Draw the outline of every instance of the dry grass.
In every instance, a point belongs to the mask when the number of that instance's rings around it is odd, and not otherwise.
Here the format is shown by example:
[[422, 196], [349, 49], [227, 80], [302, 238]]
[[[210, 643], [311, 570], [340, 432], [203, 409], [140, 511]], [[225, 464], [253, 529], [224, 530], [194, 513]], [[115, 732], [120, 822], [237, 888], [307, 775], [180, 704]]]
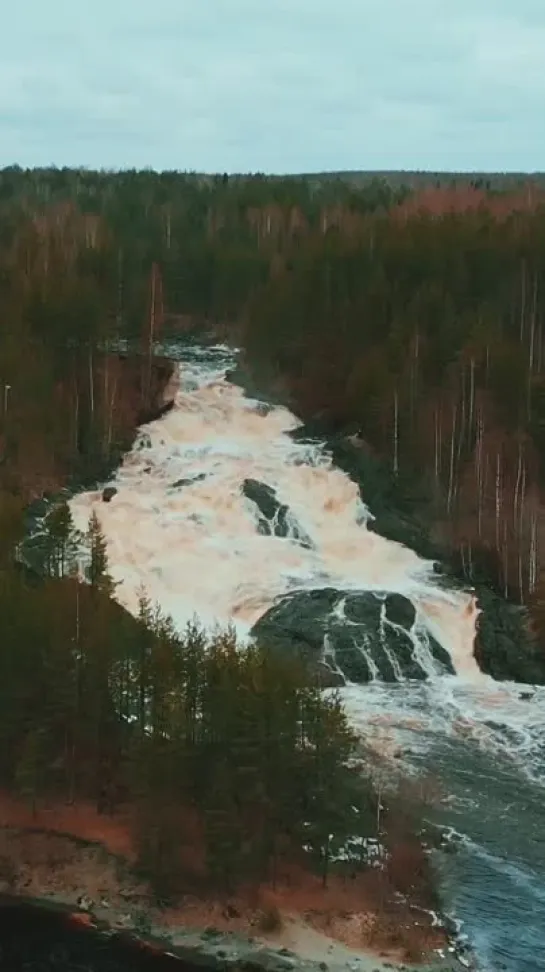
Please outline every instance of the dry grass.
[[[208, 892], [184, 894], [178, 905], [157, 910], [150, 890], [131, 869], [137, 859], [132, 839], [132, 817], [127, 808], [113, 817], [98, 815], [91, 804], [38, 806], [34, 818], [29, 808], [11, 796], [0, 796], [0, 886], [34, 896], [49, 896], [75, 905], [78, 895], [85, 894], [95, 902], [108, 899], [111, 918], [126, 912], [128, 899], [153, 915], [154, 924], [172, 933], [175, 929], [215, 927], [219, 932], [228, 931], [261, 936], [275, 944], [283, 943], [292, 927], [310, 931], [353, 949], [365, 949], [385, 953], [396, 960], [408, 961], [446, 943], [444, 934], [434, 928], [426, 915], [394, 900], [393, 890], [407, 890], [409, 885], [419, 886], [417, 897], [422, 904], [429, 879], [425, 856], [418, 844], [400, 838], [393, 848], [389, 868], [385, 874], [371, 868], [359, 873], [332, 874], [325, 889], [320, 876], [310, 873], [301, 862], [279, 862], [276, 887], [251, 885], [228, 897]], [[195, 868], [202, 856], [198, 847], [198, 834], [188, 818], [188, 847], [192, 847], [192, 863]], [[79, 845], [73, 838], [94, 842], [95, 846]], [[120, 878], [119, 859], [127, 863]]]

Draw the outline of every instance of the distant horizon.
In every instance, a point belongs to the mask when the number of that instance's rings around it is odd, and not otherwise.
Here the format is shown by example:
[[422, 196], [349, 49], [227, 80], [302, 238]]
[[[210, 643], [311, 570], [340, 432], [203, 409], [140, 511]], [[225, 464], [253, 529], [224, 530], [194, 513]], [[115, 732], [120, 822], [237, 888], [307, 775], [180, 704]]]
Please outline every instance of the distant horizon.
[[0, 173], [12, 170], [29, 171], [77, 171], [101, 174], [120, 174], [125, 172], [152, 173], [159, 175], [170, 174], [204, 177], [216, 177], [226, 175], [230, 178], [260, 177], [285, 179], [296, 178], [310, 178], [322, 176], [377, 175], [397, 175], [401, 174], [414, 175], [447, 176], [545, 176], [545, 169], [474, 169], [470, 168], [450, 169], [418, 168], [359, 168], [315, 169], [303, 171], [287, 171], [247, 170], [231, 171], [227, 169], [201, 170], [186, 168], [159, 168], [149, 165], [129, 165], [114, 167], [83, 164], [69, 164], [53, 162], [45, 164], [27, 165], [16, 162], [0, 165]]

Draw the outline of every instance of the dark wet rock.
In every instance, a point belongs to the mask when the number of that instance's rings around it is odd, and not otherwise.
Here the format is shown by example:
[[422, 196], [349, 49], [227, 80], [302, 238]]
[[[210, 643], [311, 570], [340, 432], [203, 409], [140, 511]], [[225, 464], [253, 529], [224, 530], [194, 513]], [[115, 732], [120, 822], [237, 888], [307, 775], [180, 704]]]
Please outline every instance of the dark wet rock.
[[242, 488], [243, 495], [255, 504], [259, 512], [258, 531], [264, 535], [272, 535], [280, 537], [291, 537], [300, 542], [302, 546], [310, 548], [312, 543], [290, 514], [289, 507], [279, 501], [273, 488], [266, 484], [254, 479], [245, 479]]
[[481, 611], [477, 619], [477, 632], [475, 642], [475, 657], [481, 668], [498, 680], [513, 680], [531, 684], [545, 684], [545, 652], [530, 633], [527, 613], [525, 609], [509, 602], [499, 595], [483, 587], [479, 587], [477, 594], [477, 603]]
[[276, 635], [281, 641], [284, 637], [296, 639], [307, 645], [314, 652], [323, 648], [324, 626], [326, 620], [339, 598], [339, 594], [333, 587], [307, 592], [298, 592], [282, 598], [260, 618], [251, 631]]
[[319, 683], [322, 688], [338, 688], [346, 685], [346, 679], [344, 675], [329, 664], [325, 660], [312, 663]]
[[331, 434], [331, 426], [329, 421], [325, 415], [322, 416], [318, 415], [313, 419], [302, 424], [288, 433], [290, 437], [296, 442], [310, 442], [323, 441], [329, 438]]
[[277, 389], [272, 372], [266, 376], [262, 375], [256, 376], [239, 360], [233, 368], [227, 370], [225, 376], [226, 380], [242, 389], [246, 397], [256, 402], [260, 402], [268, 407], [286, 404], [282, 382]]
[[159, 419], [172, 410], [175, 403], [174, 399], [171, 399], [165, 402], [155, 403], [148, 408], [143, 408], [138, 414], [138, 424], [142, 425], [150, 423]]
[[[328, 646], [331, 650], [326, 652], [326, 660], [329, 654], [350, 682], [365, 683], [370, 680], [369, 666], [361, 652], [354, 651], [354, 631], [352, 627], [346, 626], [344, 630], [338, 623], [328, 639]], [[392, 681], [396, 679], [390, 666], [386, 672], [388, 665], [387, 660], [384, 656], [382, 670], [384, 680]]]
[[[505, 598], [497, 588], [497, 570], [485, 551], [473, 550], [473, 569], [470, 577], [455, 548], [435, 539], [436, 506], [428, 481], [417, 469], [394, 475], [390, 465], [368, 447], [364, 433], [356, 426], [336, 427], [326, 412], [310, 416], [289, 435], [297, 442], [320, 442], [336, 466], [348, 474], [359, 487], [362, 500], [373, 514], [367, 528], [388, 539], [404, 544], [432, 563], [438, 586], [454, 589], [474, 588], [478, 604], [483, 613], [478, 617], [475, 657], [482, 670], [498, 680], [512, 680], [529, 684], [545, 684], [545, 652], [531, 635], [527, 612]], [[265, 389], [269, 401], [288, 407], [297, 413], [297, 406], [278, 377], [278, 369], [256, 368], [247, 361], [241, 361], [229, 379], [242, 386], [251, 397], [262, 398]], [[448, 655], [435, 643], [430, 643], [435, 658], [448, 664]]]
[[206, 477], [206, 473], [202, 473], [196, 475], [192, 477], [184, 478], [177, 480], [170, 485], [169, 489], [175, 489], [182, 488], [197, 482], [203, 481]]
[[501, 592], [493, 589], [494, 570], [482, 555], [471, 579], [466, 577], [454, 550], [431, 541], [435, 510], [424, 481], [415, 475], [393, 476], [384, 463], [362, 443], [357, 443], [347, 436], [330, 434], [324, 437], [334, 464], [346, 472], [359, 486], [362, 499], [372, 512], [374, 517], [367, 527], [388, 539], [403, 543], [425, 558], [436, 561], [437, 582], [443, 587], [468, 589], [469, 584], [474, 588], [478, 605], [482, 612], [478, 618], [475, 657], [482, 670], [498, 680], [511, 680], [532, 684], [545, 684], [545, 653], [530, 633], [527, 611], [506, 599]]
[[113, 498], [118, 492], [117, 488], [112, 486], [108, 486], [103, 489], [102, 494], [102, 500], [105, 502], [110, 502]]
[[[294, 593], [279, 600], [253, 627], [252, 635], [271, 650], [297, 656], [310, 666], [320, 679], [329, 677], [333, 684], [341, 685], [341, 677], [358, 684], [370, 681], [375, 675], [383, 681], [396, 681], [400, 672], [402, 678], [424, 680], [428, 674], [417, 660], [411, 631], [415, 615], [413, 605], [400, 595], [390, 595], [371, 592], [339, 592], [329, 587], [315, 591]], [[442, 647], [426, 632], [421, 632], [418, 637], [426, 643], [429, 664], [436, 673], [453, 672], [452, 661]], [[408, 630], [400, 624], [404, 620], [408, 625]]]
[[265, 417], [273, 411], [273, 407], [271, 404], [261, 401], [256, 403], [254, 410], [259, 416]]
[[393, 623], [401, 626], [406, 630], [410, 630], [414, 624], [416, 613], [414, 606], [406, 597], [396, 593], [386, 595], [385, 602], [386, 615], [389, 621]]

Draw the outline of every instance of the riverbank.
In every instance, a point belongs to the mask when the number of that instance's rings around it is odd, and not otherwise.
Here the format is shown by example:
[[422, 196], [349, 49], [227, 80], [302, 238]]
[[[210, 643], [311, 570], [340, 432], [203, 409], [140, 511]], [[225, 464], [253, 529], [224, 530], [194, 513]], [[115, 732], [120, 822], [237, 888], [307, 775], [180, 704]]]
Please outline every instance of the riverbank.
[[262, 888], [227, 897], [186, 895], [170, 906], [159, 907], [136, 865], [126, 812], [110, 817], [99, 816], [91, 805], [42, 804], [34, 815], [24, 804], [5, 794], [0, 797], [0, 893], [59, 906], [78, 916], [74, 920], [106, 930], [132, 933], [207, 969], [243, 968], [276, 972], [290, 969], [374, 972], [378, 969], [407, 968], [448, 972], [465, 967], [454, 955], [445, 932], [428, 913], [418, 911], [418, 920], [408, 904], [386, 901], [377, 908], [375, 872], [370, 871], [371, 881], [332, 877], [329, 889], [322, 889], [320, 880], [295, 881], [300, 875], [292, 874], [292, 883], [281, 883], [276, 889]]
[[[97, 388], [95, 409], [99, 414], [98, 389], [105, 398], [104, 389], [108, 389], [108, 401], [101, 401], [102, 430], [99, 438], [90, 430], [89, 423], [74, 417], [74, 430], [78, 444], [54, 448], [41, 441], [35, 462], [29, 467], [27, 453], [14, 445], [10, 453], [2, 456], [2, 438], [0, 434], [0, 488], [21, 498], [32, 516], [34, 508], [38, 508], [42, 500], [93, 486], [108, 479], [118, 467], [126, 453], [130, 451], [140, 426], [159, 418], [173, 406], [179, 382], [178, 369], [175, 363], [165, 356], [153, 357], [149, 370], [145, 357], [138, 353], [103, 353], [95, 362], [94, 384]], [[66, 415], [74, 408], [69, 396], [71, 389], [60, 385], [58, 391], [58, 409]]]
[[111, 443], [107, 453], [94, 454], [75, 463], [58, 467], [53, 478], [44, 481], [38, 470], [34, 479], [22, 483], [13, 477], [12, 488], [26, 499], [25, 510], [26, 537], [22, 545], [23, 559], [28, 569], [40, 572], [41, 554], [40, 535], [35, 539], [34, 534], [48, 509], [59, 499], [66, 500], [79, 491], [96, 489], [104, 485], [113, 475], [131, 449], [140, 426], [155, 421], [172, 409], [179, 386], [179, 369], [176, 363], [166, 356], [159, 355], [152, 358], [148, 401], [142, 402], [142, 376], [145, 360], [141, 354], [121, 352], [105, 355], [102, 363], [115, 390], [112, 405]]
[[[379, 961], [414, 960], [417, 953], [447, 947], [446, 936], [439, 930], [435, 930], [431, 939], [427, 936], [432, 926], [429, 916], [411, 914], [408, 906], [399, 901], [387, 912], [377, 908], [378, 890], [375, 877], [370, 887], [354, 884], [336, 900], [326, 900], [320, 889], [318, 900], [309, 895], [310, 888], [305, 887], [303, 897], [295, 902], [292, 890], [287, 889], [280, 903], [267, 892], [257, 903], [247, 900], [226, 902], [239, 914], [224, 916], [225, 901], [184, 898], [181, 910], [165, 919], [164, 909], [158, 914], [147, 890], [135, 892], [134, 901], [121, 892], [114, 908], [111, 897], [98, 897], [97, 892], [105, 891], [103, 880], [94, 890], [86, 884], [84, 890], [78, 883], [86, 868], [78, 858], [73, 869], [76, 876], [70, 885], [69, 905], [74, 906], [82, 894], [96, 902], [108, 901], [102, 918], [128, 928], [145, 926], [159, 933], [165, 933], [165, 923], [169, 935], [178, 935], [192, 951], [203, 949], [207, 962], [210, 958], [211, 942], [215, 950], [225, 951], [230, 941], [237, 955], [243, 947], [240, 942], [244, 940], [252, 955], [264, 947], [262, 934], [257, 937], [264, 915], [275, 908], [280, 912], [283, 937], [279, 938], [279, 931], [267, 937], [268, 947], [274, 945], [281, 961], [295, 961], [279, 951], [297, 946], [297, 967], [301, 967], [300, 949], [314, 948], [318, 948], [319, 962], [331, 963], [332, 950], [347, 949], [349, 958], [339, 956], [339, 968], [346, 968], [348, 963], [356, 961], [359, 953], [376, 968]], [[35, 895], [50, 900], [57, 894], [66, 903], [66, 891], [62, 882], [60, 891], [50, 887], [51, 868], [48, 862], [41, 879], [36, 882]], [[53, 817], [59, 829], [63, 808], [56, 807], [49, 810], [49, 824]], [[27, 846], [21, 856], [26, 862], [33, 853]], [[126, 876], [130, 888], [138, 876], [132, 873]], [[74, 832], [74, 822], [67, 821], [64, 830]], [[182, 442], [187, 433], [185, 422], [180, 434]], [[116, 505], [102, 507], [99, 494], [98, 501], [103, 510], [115, 509]], [[15, 820], [14, 829], [20, 829], [20, 820]], [[32, 825], [29, 821], [24, 832], [30, 832]], [[375, 948], [371, 955], [362, 949]], [[100, 818], [101, 825], [109, 818]], [[28, 893], [26, 882], [22, 891]], [[127, 892], [124, 883], [120, 891]], [[192, 928], [206, 929], [193, 932]]]
[[471, 574], [448, 539], [448, 532], [426, 479], [406, 472], [395, 475], [383, 459], [367, 445], [360, 428], [336, 425], [325, 415], [311, 415], [302, 410], [296, 397], [279, 377], [270, 373], [254, 374], [251, 364], [242, 359], [229, 373], [228, 380], [237, 385], [250, 397], [287, 408], [301, 419], [301, 426], [290, 435], [297, 441], [318, 441], [324, 444], [336, 467], [344, 471], [357, 484], [363, 501], [373, 514], [367, 528], [382, 537], [403, 544], [423, 558], [435, 562], [438, 582], [449, 588], [470, 589], [475, 593], [478, 611], [474, 654], [482, 671], [499, 681], [508, 680], [528, 685], [545, 685], [545, 651], [534, 635], [529, 612], [508, 599], [497, 588], [494, 572], [486, 569], [487, 551], [473, 550], [474, 563]]
[[135, 352], [122, 352], [105, 355], [102, 369], [108, 372], [116, 390], [115, 399], [112, 399], [112, 440], [106, 456], [92, 456], [89, 462], [83, 464], [66, 478], [62, 485], [71, 488], [90, 488], [110, 477], [120, 464], [125, 454], [130, 451], [140, 426], [158, 419], [172, 408], [179, 385], [179, 373], [175, 362], [162, 355], [154, 355], [149, 368], [149, 388], [145, 397], [142, 392], [144, 380], [143, 376], [149, 367], [143, 355]]

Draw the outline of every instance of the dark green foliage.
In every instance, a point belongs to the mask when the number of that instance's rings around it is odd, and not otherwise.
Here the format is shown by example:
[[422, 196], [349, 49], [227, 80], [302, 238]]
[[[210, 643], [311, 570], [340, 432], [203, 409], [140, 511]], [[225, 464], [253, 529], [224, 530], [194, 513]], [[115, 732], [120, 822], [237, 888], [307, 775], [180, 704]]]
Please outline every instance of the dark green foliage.
[[70, 510], [67, 501], [61, 501], [53, 507], [47, 518], [47, 530], [45, 542], [43, 545], [44, 567], [49, 576], [60, 578], [73, 575], [77, 570], [77, 557], [78, 543], [81, 539], [74, 527]]
[[74, 576], [75, 534], [66, 507], [56, 507], [45, 522], [43, 578], [28, 585], [24, 571], [9, 561], [0, 578], [0, 785], [13, 789], [34, 807], [44, 794], [95, 800], [99, 812], [111, 812], [120, 801], [132, 803], [140, 863], [162, 900], [203, 879], [230, 891], [242, 880], [273, 879], [283, 853], [300, 854], [303, 843], [309, 843], [326, 870], [330, 831], [341, 838], [349, 832], [356, 774], [346, 766], [355, 744], [338, 701], [323, 699], [302, 666], [256, 646], [240, 649], [231, 630], [208, 636], [193, 623], [181, 636], [142, 591], [138, 618], [132, 618], [113, 601], [106, 546], [95, 512], [77, 555], [87, 562], [87, 585]]
[[[311, 846], [326, 881], [332, 844], [354, 831], [355, 776], [345, 766], [354, 745], [338, 702], [323, 699], [302, 668], [268, 651], [266, 643], [240, 652], [231, 631], [209, 638], [195, 625], [180, 636], [143, 595], [138, 618], [130, 618], [114, 601], [104, 538], [94, 515], [86, 538], [85, 585], [75, 579], [77, 538], [66, 505], [58, 504], [48, 515], [42, 554], [32, 564], [43, 575], [30, 582], [20, 563], [24, 503], [73, 481], [99, 479], [129, 441], [137, 419], [152, 406], [149, 348], [164, 334], [210, 333], [240, 343], [255, 377], [324, 428], [358, 432], [376, 454], [359, 463], [352, 443], [345, 463], [368, 468], [366, 501], [381, 503], [386, 524], [406, 481], [418, 485], [418, 504], [432, 506], [440, 537], [457, 549], [467, 577], [486, 562], [500, 589], [534, 605], [543, 625], [544, 588], [538, 546], [543, 532], [539, 493], [543, 483], [545, 219], [539, 204], [475, 195], [479, 187], [459, 189], [480, 204], [451, 213], [448, 192], [425, 213], [396, 180], [316, 179], [215, 178], [154, 172], [106, 173], [12, 168], [0, 173], [0, 779], [34, 801], [46, 790], [94, 798], [105, 811], [127, 797], [135, 801], [140, 856], [161, 894], [174, 892], [196, 846], [204, 847], [201, 871], [227, 887], [239, 880], [275, 875], [281, 853]], [[134, 375], [114, 349], [127, 340], [144, 352]], [[412, 543], [420, 528], [403, 509], [403, 539]]]
[[87, 535], [87, 540], [89, 552], [89, 560], [86, 571], [86, 577], [93, 591], [112, 595], [114, 588], [114, 584], [108, 572], [107, 546], [96, 512], [93, 511], [90, 517]]

